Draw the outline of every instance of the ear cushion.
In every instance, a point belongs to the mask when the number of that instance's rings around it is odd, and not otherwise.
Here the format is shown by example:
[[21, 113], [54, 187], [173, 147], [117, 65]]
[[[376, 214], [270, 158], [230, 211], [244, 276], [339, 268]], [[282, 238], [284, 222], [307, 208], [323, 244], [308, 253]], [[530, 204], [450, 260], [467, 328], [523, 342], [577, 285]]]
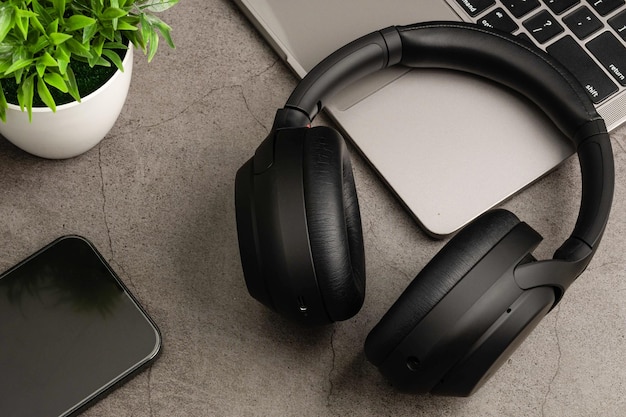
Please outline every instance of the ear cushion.
[[486, 212], [464, 228], [445, 245], [440, 251], [422, 270], [369, 334], [365, 343], [365, 352], [369, 361], [375, 365], [379, 366], [396, 347], [433, 308], [472, 268], [482, 258], [509, 232], [521, 221], [512, 213], [502, 209], [498, 209]]
[[365, 267], [361, 220], [351, 164], [345, 144], [340, 134], [331, 128], [322, 127], [309, 128], [305, 138], [303, 162], [304, 195], [310, 244], [317, 281], [329, 317], [334, 321], [345, 320], [356, 314], [363, 304], [365, 293]]

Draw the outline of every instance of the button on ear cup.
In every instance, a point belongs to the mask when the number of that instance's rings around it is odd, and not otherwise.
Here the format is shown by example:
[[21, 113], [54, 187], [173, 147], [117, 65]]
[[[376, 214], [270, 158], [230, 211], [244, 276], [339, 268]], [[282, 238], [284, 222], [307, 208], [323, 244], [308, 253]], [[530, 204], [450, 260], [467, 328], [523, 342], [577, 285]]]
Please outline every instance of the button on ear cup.
[[349, 155], [342, 137], [337, 131], [326, 127], [316, 127], [308, 130], [305, 140], [304, 149], [303, 178], [308, 231], [317, 282], [328, 314], [333, 321], [345, 320], [356, 314], [363, 304], [365, 292], [365, 268], [362, 229], [357, 196]]
[[376, 326], [372, 330], [365, 341], [365, 352], [368, 360], [376, 366], [380, 365], [395, 348], [432, 309], [473, 267], [483, 257], [506, 235], [520, 222], [514, 214], [501, 208], [484, 213], [468, 225], [449, 241], [431, 261], [421, 271]]

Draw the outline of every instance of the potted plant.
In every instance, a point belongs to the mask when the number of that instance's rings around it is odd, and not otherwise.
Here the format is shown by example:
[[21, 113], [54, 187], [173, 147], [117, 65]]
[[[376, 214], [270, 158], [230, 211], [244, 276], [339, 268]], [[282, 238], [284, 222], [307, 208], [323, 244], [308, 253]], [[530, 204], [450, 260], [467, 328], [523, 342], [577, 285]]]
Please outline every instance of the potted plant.
[[121, 112], [130, 84], [134, 48], [143, 51], [150, 62], [156, 54], [160, 35], [170, 46], [174, 47], [170, 34], [171, 28], [155, 15], [175, 5], [180, 0], [7, 0], [0, 3], [0, 134], [19, 147], [33, 154], [48, 158], [69, 158], [83, 153], [101, 141], [112, 127]]

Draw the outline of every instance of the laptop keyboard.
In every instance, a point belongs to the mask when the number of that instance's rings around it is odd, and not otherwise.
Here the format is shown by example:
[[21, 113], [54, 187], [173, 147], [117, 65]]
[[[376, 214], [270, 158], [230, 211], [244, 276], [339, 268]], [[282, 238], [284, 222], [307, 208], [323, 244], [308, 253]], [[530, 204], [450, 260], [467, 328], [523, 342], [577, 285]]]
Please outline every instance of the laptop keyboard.
[[448, 0], [460, 6], [475, 23], [508, 32], [540, 47], [559, 60], [579, 79], [594, 103], [599, 104], [626, 88], [626, 0]]

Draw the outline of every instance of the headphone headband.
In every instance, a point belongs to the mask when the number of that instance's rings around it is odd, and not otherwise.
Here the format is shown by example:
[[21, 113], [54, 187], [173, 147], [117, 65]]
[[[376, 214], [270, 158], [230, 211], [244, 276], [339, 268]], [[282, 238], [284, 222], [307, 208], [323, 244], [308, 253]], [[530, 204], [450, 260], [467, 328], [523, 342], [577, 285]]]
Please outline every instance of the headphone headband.
[[584, 271], [598, 246], [608, 220], [614, 186], [614, 169], [610, 140], [603, 121], [580, 83], [563, 67], [544, 52], [511, 36], [464, 23], [442, 22], [387, 28], [363, 37], [343, 47], [318, 64], [296, 87], [283, 109], [277, 111], [272, 131], [236, 174], [235, 197], [239, 245], [246, 284], [251, 295], [274, 310], [303, 323], [326, 323], [348, 319], [357, 313], [364, 301], [365, 269], [361, 222], [352, 170], [343, 138], [336, 130], [322, 126], [306, 129], [331, 95], [360, 78], [390, 66], [401, 65], [412, 68], [442, 68], [468, 72], [511, 88], [534, 102], [572, 142], [578, 153], [582, 178], [582, 198], [578, 219], [571, 235], [557, 250], [552, 259], [537, 261], [532, 254], [542, 237], [514, 214], [503, 210], [489, 210], [460, 230], [421, 271], [371, 331], [365, 342], [365, 357], [402, 390], [453, 395], [470, 395], [498, 368], [563, 295], [567, 287]]
[[466, 23], [437, 22], [398, 27], [391, 27], [364, 36], [340, 48], [313, 68], [290, 95], [285, 107], [299, 110], [312, 120], [321, 109], [326, 99], [353, 82], [369, 74], [397, 64], [413, 68], [438, 68], [453, 69], [478, 75], [513, 89], [539, 106], [569, 139], [575, 140], [587, 124], [601, 119], [594, 106], [576, 79], [557, 61], [542, 51], [513, 37]]
[[[432, 22], [400, 27], [391, 27], [364, 36], [339, 49], [314, 67], [294, 90], [283, 109], [277, 112], [273, 129], [307, 126], [323, 107], [326, 99], [350, 84], [372, 73], [394, 65], [402, 65], [413, 68], [445, 68], [471, 73], [491, 80], [513, 89], [534, 102], [573, 143], [578, 153], [582, 177], [582, 197], [579, 215], [573, 233], [555, 253], [554, 258], [576, 263], [575, 270], [582, 272], [590, 260], [601, 238], [608, 220], [614, 187], [614, 172], [612, 150], [605, 124], [579, 82], [557, 61], [542, 51], [513, 37], [466, 23]], [[566, 288], [571, 282], [571, 265], [563, 266], [563, 272], [549, 278], [553, 285], [561, 280], [560, 276], [569, 276], [560, 286]]]

